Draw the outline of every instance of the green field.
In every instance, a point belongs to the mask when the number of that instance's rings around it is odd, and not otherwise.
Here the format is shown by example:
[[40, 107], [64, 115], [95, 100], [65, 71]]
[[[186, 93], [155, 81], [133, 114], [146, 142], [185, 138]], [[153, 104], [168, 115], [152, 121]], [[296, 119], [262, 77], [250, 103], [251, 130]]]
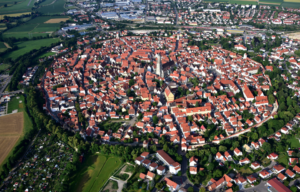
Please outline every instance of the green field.
[[21, 38], [25, 37], [29, 38], [41, 36], [46, 36], [59, 29], [60, 25], [60, 23], [44, 23], [47, 21], [51, 19], [67, 18], [67, 16], [44, 16], [40, 17], [37, 17], [21, 25], [8, 30], [7, 31], [3, 33], [3, 37], [6, 38], [10, 37]]
[[232, 4], [243, 4], [248, 5], [246, 4], [251, 5], [249, 4], [253, 5], [257, 5], [258, 4], [257, 1], [253, 0], [254, 1], [250, 1], [246, 0], [248, 1], [238, 0], [229, 0], [229, 3]]
[[300, 144], [298, 139], [296, 138], [294, 137], [296, 136], [293, 137], [287, 141], [290, 143], [290, 147], [293, 149], [298, 148], [300, 148]]
[[2, 41], [1, 43], [0, 41], [0, 52], [2, 52], [6, 50], [7, 48]]
[[[0, 14], [3, 15], [7, 14], [18, 13], [31, 12], [31, 8], [33, 7], [35, 0], [15, 0], [17, 1], [0, 0], [0, 6], [1, 4], [0, 10]], [[8, 5], [6, 6], [8, 7], [4, 7], [4, 4]], [[13, 3], [16, 2], [17, 2], [17, 4]]]
[[45, 53], [40, 56], [39, 57], [39, 58], [43, 58], [49, 56], [57, 54], [53, 52], [48, 52], [46, 53]]
[[284, 7], [296, 8], [300, 8], [300, 2], [298, 3], [297, 3], [284, 2], [280, 5]]
[[99, 191], [100, 189], [105, 183], [109, 178], [114, 171], [120, 167], [121, 163], [121, 162], [120, 158], [116, 157], [112, 157], [101, 155], [90, 155], [92, 156], [88, 156], [80, 166], [79, 170], [76, 175], [74, 175], [71, 181], [70, 185], [71, 189], [70, 191], [77, 192], [90, 192]]
[[277, 162], [283, 164], [285, 166], [287, 166], [289, 164], [288, 157], [286, 154], [279, 154], [279, 156]]
[[[23, 95], [17, 95], [10, 100], [8, 104], [8, 113], [13, 110], [18, 109], [18, 112], [23, 112], [24, 118], [24, 122], [23, 133], [21, 137], [18, 140], [15, 145], [16, 146], [18, 145], [23, 138], [26, 133], [30, 131], [33, 127], [33, 125], [30, 118], [28, 114], [25, 110], [25, 100]], [[6, 159], [4, 160], [0, 166], [0, 171], [2, 171], [2, 165], [6, 163], [7, 162], [7, 158], [13, 154], [14, 148], [12, 148], [12, 149], [9, 154], [8, 154]], [[19, 101], [21, 100], [22, 101], [22, 105], [19, 105]], [[19, 99], [15, 98], [18, 97], [19, 97]]]
[[10, 65], [8, 64], [0, 64], [0, 73], [1, 73], [10, 67]]
[[9, 58], [15, 59], [20, 56], [31, 51], [31, 50], [38, 49], [44, 46], [49, 46], [53, 43], [56, 43], [60, 41], [58, 38], [53, 38], [49, 39], [45, 39], [35, 40], [20, 42], [19, 42], [15, 44], [19, 47], [18, 50], [16, 50], [8, 54], [4, 55], [4, 58]]
[[66, 2], [65, 0], [56, 0], [55, 3], [51, 4], [52, 5], [43, 6], [38, 9], [38, 11], [44, 14], [50, 15], [53, 14], [59, 14], [64, 12], [67, 10], [64, 7], [64, 6]]

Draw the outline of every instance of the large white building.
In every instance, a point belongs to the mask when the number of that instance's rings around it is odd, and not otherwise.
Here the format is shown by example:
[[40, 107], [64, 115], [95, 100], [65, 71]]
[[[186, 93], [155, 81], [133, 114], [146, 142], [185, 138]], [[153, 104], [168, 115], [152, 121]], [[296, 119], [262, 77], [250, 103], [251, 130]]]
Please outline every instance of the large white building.
[[174, 175], [178, 174], [178, 173], [181, 169], [181, 164], [178, 164], [180, 163], [174, 161], [167, 153], [162, 150], [159, 150], [158, 152], [157, 150], [156, 157], [159, 159], [165, 164], [169, 166], [169, 170], [171, 174], [176, 174]]

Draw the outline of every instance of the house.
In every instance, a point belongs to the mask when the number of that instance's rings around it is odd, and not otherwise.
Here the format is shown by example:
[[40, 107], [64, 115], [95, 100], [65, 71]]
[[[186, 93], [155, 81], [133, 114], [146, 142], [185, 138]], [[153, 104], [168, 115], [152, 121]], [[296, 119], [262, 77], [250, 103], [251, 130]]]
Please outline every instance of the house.
[[172, 192], [178, 190], [180, 186], [180, 185], [176, 183], [168, 178], [165, 178], [164, 181], [166, 182], [166, 186], [170, 189], [168, 190]]
[[149, 167], [151, 163], [151, 161], [147, 159], [145, 159], [142, 163], [143, 166], [147, 168], [149, 168]]
[[247, 157], [239, 161], [240, 166], [241, 165], [245, 165], [250, 163], [250, 161]]
[[269, 186], [270, 186], [276, 190], [282, 192], [292, 192], [291, 190], [284, 185], [276, 178], [273, 178], [271, 179], [267, 182], [268, 187]]
[[223, 155], [219, 152], [217, 152], [215, 159], [216, 157], [216, 161], [220, 162], [221, 161], [227, 161]]
[[138, 165], [141, 165], [142, 163], [145, 159], [142, 157], [140, 156], [135, 159], [135, 163]]
[[269, 171], [265, 169], [263, 170], [259, 173], [259, 175], [260, 177], [264, 179], [265, 179], [271, 176], [272, 175], [271, 171]]
[[288, 177], [293, 178], [295, 177], [295, 173], [293, 172], [289, 169], [287, 169], [285, 173]]
[[253, 164], [252, 162], [250, 167], [254, 170], [255, 170], [261, 167], [261, 165], [257, 162], [253, 162]]
[[147, 178], [152, 181], [154, 179], [155, 175], [155, 174], [149, 171], [148, 170], [146, 177]]
[[170, 173], [175, 174], [177, 174], [181, 169], [181, 165], [177, 162], [174, 161], [167, 153], [162, 150], [158, 150], [156, 154], [156, 157], [161, 160], [165, 164], [169, 166], [169, 169]]
[[300, 169], [296, 164], [293, 168], [294, 171], [298, 174], [300, 174]]
[[144, 173], [140, 173], [139, 178], [143, 180], [147, 177], [146, 176]]
[[298, 158], [289, 158], [289, 163], [291, 164], [295, 163], [298, 164], [299, 160]]
[[198, 160], [198, 158], [195, 158], [194, 156], [190, 158], [189, 161], [189, 166], [192, 167], [197, 166]]
[[149, 169], [150, 171], [154, 171], [158, 168], [158, 164], [154, 162], [149, 165]]
[[277, 176], [277, 178], [281, 180], [282, 181], [283, 181], [288, 178], [284, 175], [285, 174], [279, 173]]
[[158, 168], [156, 170], [158, 175], [163, 175], [164, 174], [166, 169], [165, 168], [164, 166], [158, 166]]
[[146, 157], [147, 159], [150, 153], [148, 152], [143, 152], [140, 156], [144, 158], [145, 159]]
[[167, 87], [164, 92], [165, 94], [165, 96], [168, 102], [174, 101], [174, 95], [171, 91], [169, 87]]
[[279, 157], [278, 156], [276, 153], [272, 153], [268, 155], [267, 158], [271, 160], [275, 160]]
[[285, 169], [282, 165], [278, 164], [273, 167], [273, 172], [277, 174], [285, 170]]
[[234, 151], [235, 156], [242, 156], [244, 154], [237, 148], [235, 148]]
[[251, 184], [257, 181], [257, 178], [253, 176], [255, 175], [250, 175], [248, 176], [247, 177], [247, 181]]
[[189, 174], [195, 175], [199, 172], [197, 172], [197, 167], [190, 167], [189, 172], [191, 173]]

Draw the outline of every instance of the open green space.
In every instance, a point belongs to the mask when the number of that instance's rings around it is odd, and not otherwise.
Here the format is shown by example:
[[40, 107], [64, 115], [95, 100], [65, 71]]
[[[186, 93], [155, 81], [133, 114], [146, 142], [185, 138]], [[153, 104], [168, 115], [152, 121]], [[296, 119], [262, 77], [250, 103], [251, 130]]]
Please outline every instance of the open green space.
[[103, 155], [89, 155], [80, 166], [78, 170], [79, 170], [71, 179], [70, 187], [71, 191], [76, 192], [85, 191], [83, 192], [88, 192], [99, 191], [100, 189], [105, 183], [109, 178], [114, 171], [120, 167], [121, 163], [121, 162], [120, 158], [116, 157], [112, 157]]
[[290, 147], [293, 149], [296, 148], [300, 148], [300, 143], [298, 139], [297, 138], [296, 139], [294, 135], [292, 138], [287, 141], [290, 143]]
[[[30, 131], [33, 127], [32, 121], [31, 120], [26, 110], [25, 105], [25, 99], [23, 95], [17, 95], [11, 99], [8, 104], [8, 110], [7, 112], [9, 113], [14, 110], [18, 108], [18, 112], [23, 112], [23, 121], [24, 119], [23, 126], [23, 132], [21, 136], [19, 138], [10, 152], [7, 156], [5, 160], [0, 164], [0, 171], [2, 171], [2, 165], [6, 163], [8, 159], [13, 153], [14, 150], [16, 145], [17, 147], [22, 140], [26, 133]], [[20, 105], [19, 101], [23, 101], [22, 102]], [[5, 116], [3, 117], [9, 117], [9, 115]], [[19, 99], [16, 98], [19, 97]]]
[[38, 57], [41, 58], [42, 58], [50, 56], [57, 54], [53, 52], [49, 52], [45, 53]]
[[288, 156], [286, 154], [282, 153], [283, 154], [279, 154], [279, 156], [277, 160], [277, 162], [284, 165], [284, 166], [288, 166], [289, 162], [288, 161]]
[[[1, 15], [17, 13], [31, 12], [31, 8], [33, 7], [35, 1], [33, 0], [25, 0], [17, 1], [19, 0], [13, 1], [1, 0], [0, 3], [0, 13]], [[4, 6], [6, 3], [6, 7]]]
[[[0, 42], [0, 52], [4, 52], [7, 48], [3, 42]], [[1, 70], [1, 69], [0, 68], [0, 70]]]
[[0, 73], [1, 73], [10, 67], [10, 65], [8, 64], [0, 64]]
[[44, 23], [51, 19], [68, 18], [65, 16], [40, 16], [42, 17], [37, 17], [19, 26], [10, 29], [3, 33], [3, 37], [6, 38], [10, 37], [21, 38], [25, 37], [29, 38], [41, 36], [47, 36], [60, 28], [60, 23]]
[[59, 14], [64, 12], [67, 10], [64, 7], [64, 6], [66, 2], [65, 0], [56, 0], [55, 2], [50, 5], [40, 7], [38, 10], [40, 12], [44, 14], [50, 15], [53, 14]]
[[19, 47], [18, 50], [16, 50], [12, 52], [5, 55], [4, 54], [4, 58], [10, 58], [15, 59], [24, 54], [30, 52], [30, 51], [35, 49], [39, 49], [44, 46], [49, 46], [53, 43], [56, 43], [60, 41], [60, 39], [56, 38], [51, 38], [49, 39], [45, 39], [35, 40], [20, 42], [19, 42], [15, 44]]
[[288, 2], [284, 2], [280, 5], [284, 7], [296, 8], [300, 8], [300, 3], [294, 3]]
[[248, 5], [246, 4], [251, 5], [249, 4], [253, 5], [257, 5], [258, 4], [257, 1], [253, 0], [254, 1], [249, 1], [235, 0], [229, 0], [229, 3], [232, 4], [241, 4]]

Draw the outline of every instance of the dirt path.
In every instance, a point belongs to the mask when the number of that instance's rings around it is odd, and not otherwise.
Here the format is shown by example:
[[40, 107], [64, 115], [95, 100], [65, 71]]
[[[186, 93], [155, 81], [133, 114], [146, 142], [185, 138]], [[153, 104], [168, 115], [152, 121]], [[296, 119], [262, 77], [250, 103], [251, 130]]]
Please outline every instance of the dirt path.
[[5, 43], [4, 44], [7, 48], [11, 48], [8, 43], [3, 42]]

